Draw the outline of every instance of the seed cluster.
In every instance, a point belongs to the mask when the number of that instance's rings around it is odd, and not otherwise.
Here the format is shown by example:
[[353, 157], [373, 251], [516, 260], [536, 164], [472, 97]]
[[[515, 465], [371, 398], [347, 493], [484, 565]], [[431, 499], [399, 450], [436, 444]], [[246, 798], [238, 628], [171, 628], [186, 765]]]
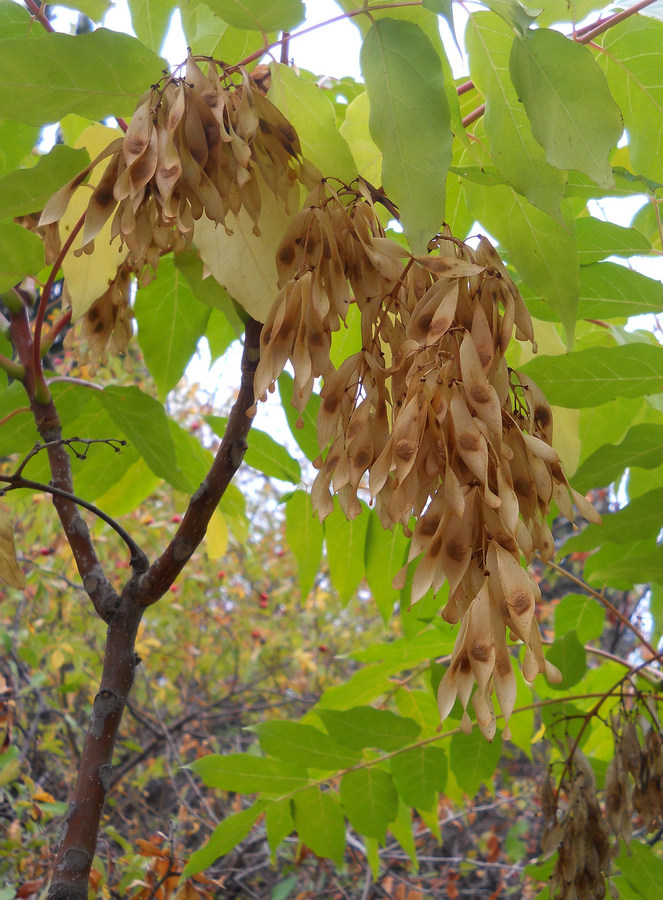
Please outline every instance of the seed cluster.
[[[301, 147], [296, 133], [284, 115], [264, 96], [264, 80], [252, 78], [246, 70], [237, 70], [241, 81], [236, 85], [230, 72], [210, 61], [205, 75], [193, 57], [188, 57], [184, 77], [168, 77], [164, 86], [155, 85], [140, 100], [124, 137], [116, 140], [48, 201], [38, 225], [43, 229], [60, 221], [75, 191], [97, 165], [111, 157], [87, 204], [80, 252], [93, 253], [95, 237], [112, 216], [111, 239], [129, 248], [124, 268], [138, 275], [142, 285], [150, 280], [162, 254], [184, 250], [192, 241], [195, 222], [204, 215], [231, 233], [225, 222], [227, 215], [245, 209], [254, 223], [254, 233], [259, 236], [261, 194], [271, 190], [287, 207], [293, 183], [299, 181], [310, 191], [321, 175], [301, 158]], [[92, 356], [101, 345], [98, 317], [89, 327], [99, 337], [88, 350]], [[122, 324], [129, 310], [115, 318]], [[125, 343], [121, 334], [118, 345]]]
[[639, 717], [639, 729], [634, 719], [628, 716], [613, 719], [615, 742], [615, 754], [608, 766], [605, 778], [605, 803], [607, 816], [615, 835], [628, 843], [631, 837], [634, 811], [642, 818], [645, 829], [649, 831], [660, 828], [663, 823], [663, 743], [659, 726], [653, 726], [646, 716]]
[[542, 811], [546, 822], [541, 844], [544, 859], [557, 851], [558, 855], [550, 881], [550, 896], [565, 900], [602, 900], [606, 895], [606, 879], [610, 872], [613, 850], [610, 844], [609, 829], [603, 818], [597, 797], [595, 779], [589, 762], [579, 749], [575, 748], [567, 767], [567, 772], [560, 789], [566, 793], [568, 800], [564, 809], [558, 809], [559, 794], [556, 796], [549, 776], [544, 784], [541, 799]]
[[[508, 368], [504, 355], [512, 336], [535, 343], [528, 310], [495, 249], [482, 237], [476, 250], [444, 231], [430, 244], [428, 255], [414, 256], [386, 236], [373, 204], [373, 193], [364, 186], [335, 190], [325, 181], [316, 187], [286, 233], [276, 256], [281, 290], [263, 329], [255, 396], [265, 396], [289, 359], [294, 369], [294, 406], [303, 411], [318, 376], [324, 379], [316, 431], [322, 453], [312, 491], [313, 504], [321, 520], [333, 510], [332, 492], [350, 519], [361, 512], [357, 493], [366, 486], [386, 529], [399, 523], [412, 536], [408, 564], [416, 560], [411, 599], [415, 604], [431, 587], [436, 593], [447, 580], [450, 594], [442, 615], [449, 623], [461, 623], [449, 667], [439, 687], [438, 702], [442, 720], [449, 714], [458, 696], [464, 708], [463, 728], [471, 728], [467, 706], [476, 681], [473, 703], [479, 727], [490, 740], [496, 732], [496, 718], [491, 697], [494, 688], [506, 724], [515, 705], [516, 686], [505, 630], [526, 644], [522, 674], [530, 681], [540, 672], [557, 681], [562, 676], [544, 657], [534, 612], [540, 589], [520, 563], [521, 553], [529, 562], [537, 552], [547, 561], [555, 550], [546, 518], [553, 498], [562, 513], [573, 520], [573, 501], [585, 518], [599, 520], [592, 506], [569, 486], [552, 443], [552, 410], [536, 384]], [[341, 328], [353, 301], [361, 315], [361, 349], [335, 368], [330, 361], [331, 336]], [[394, 587], [404, 586], [408, 565], [395, 578]]]

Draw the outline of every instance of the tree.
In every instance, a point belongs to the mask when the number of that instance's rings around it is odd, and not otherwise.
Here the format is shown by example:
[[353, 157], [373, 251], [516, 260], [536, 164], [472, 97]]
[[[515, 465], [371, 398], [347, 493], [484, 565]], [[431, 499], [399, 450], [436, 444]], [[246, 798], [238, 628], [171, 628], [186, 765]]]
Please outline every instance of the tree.
[[[170, 3], [131, 6], [137, 39], [102, 29], [74, 36], [58, 34], [32, 0], [26, 8], [0, 3], [3, 149], [0, 277], [7, 317], [0, 364], [6, 377], [0, 419], [6, 506], [2, 521], [2, 577], [15, 590], [27, 582], [15, 555], [11, 521], [22, 516], [18, 490], [49, 494], [94, 613], [108, 626], [102, 674], [49, 888], [49, 898], [85, 898], [118, 733], [137, 665], [135, 638], [145, 611], [164, 597], [211, 527], [243, 535], [242, 497], [233, 482], [245, 455], [271, 475], [291, 477], [296, 488], [286, 499], [286, 525], [303, 595], [309, 592], [325, 541], [331, 583], [348, 600], [364, 576], [386, 624], [400, 604], [402, 637], [365, 649], [366, 669], [326, 693], [304, 722], [276, 720], [257, 727], [260, 753], [202, 757], [190, 767], [209, 787], [260, 795], [251, 806], [225, 818], [183, 872], [199, 872], [234, 846], [263, 815], [272, 849], [294, 829], [315, 855], [342, 862], [346, 819], [362, 836], [372, 865], [388, 828], [411, 854], [410, 809], [430, 820], [440, 791], [473, 793], [496, 772], [503, 737], [526, 754], [544, 725], [551, 771], [542, 786], [543, 844], [558, 896], [604, 896], [611, 864], [610, 829], [628, 844], [633, 828], [658, 828], [661, 812], [658, 640], [660, 629], [661, 388], [663, 353], [652, 331], [627, 332], [627, 317], [662, 310], [660, 282], [608, 260], [662, 253], [658, 191], [663, 183], [661, 78], [663, 26], [644, 2], [601, 16], [601, 4], [577, 3], [563, 33], [551, 27], [568, 17], [568, 4], [491, 3], [468, 17], [464, 38], [472, 79], [454, 82], [439, 33], [438, 14], [451, 23], [451, 3], [381, 3], [345, 12], [361, 30], [363, 85], [344, 78], [328, 96], [310, 75], [278, 63], [254, 65], [272, 48], [289, 58], [291, 33], [303, 20], [303, 4], [223, 1], [182, 9], [190, 56], [171, 72], [156, 54], [173, 8]], [[542, 591], [521, 563], [539, 559], [557, 572], [550, 522], [557, 512], [573, 520], [574, 506], [591, 524], [564, 544], [564, 554], [591, 554], [583, 576], [598, 588], [651, 584], [652, 639], [593, 586], [555, 600], [555, 641], [544, 655], [535, 607]], [[238, 392], [226, 423], [208, 420], [223, 436], [214, 458], [171, 417], [168, 399], [203, 335], [219, 355], [243, 332]], [[118, 521], [162, 482], [190, 498], [173, 534], [150, 562], [145, 535]], [[299, 448], [318, 470], [312, 485], [313, 521], [294, 460], [265, 433], [249, 437], [257, 401], [276, 384]], [[623, 896], [641, 896], [643, 871], [654, 880], [662, 861], [636, 840], [615, 864]], [[592, 646], [604, 627], [598, 602], [636, 635], [641, 657], [634, 661]], [[628, 469], [628, 505], [599, 522], [584, 492], [618, 483]], [[589, 215], [611, 197], [639, 199], [635, 228]], [[137, 386], [113, 356], [131, 360], [132, 317], [154, 390]], [[116, 533], [130, 558], [127, 580], [108, 567], [107, 534], [88, 525], [88, 514]], [[58, 121], [62, 139], [49, 152], [31, 156], [42, 126]], [[79, 368], [52, 351], [65, 332]], [[468, 241], [476, 221], [496, 240]], [[81, 12], [97, 20], [104, 8], [86, 1]], [[437, 732], [437, 715], [457, 726]]]

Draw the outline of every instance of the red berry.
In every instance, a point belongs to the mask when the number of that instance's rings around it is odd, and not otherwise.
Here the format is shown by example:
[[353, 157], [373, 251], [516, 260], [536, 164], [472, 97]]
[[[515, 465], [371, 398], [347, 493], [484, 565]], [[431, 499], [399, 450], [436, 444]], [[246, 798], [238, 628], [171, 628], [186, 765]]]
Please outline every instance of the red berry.
[[54, 548], [46, 547], [44, 547], [39, 551], [41, 556], [48, 556], [52, 555], [55, 551]]
[[269, 594], [263, 591], [260, 595], [260, 600], [263, 601], [267, 601], [269, 598]]
[[254, 629], [251, 633], [251, 637], [254, 639], [261, 639], [262, 637], [261, 632], [257, 630]]
[[225, 578], [226, 574], [226, 572], [225, 570], [221, 570], [217, 573], [217, 577], [220, 579], [221, 579]]
[[259, 602], [260, 607], [264, 609], [267, 608], [268, 604], [268, 601], [266, 600], [260, 599]]
[[173, 584], [172, 586], [171, 584], [170, 590], [171, 592], [176, 593], [179, 591], [179, 586], [175, 584]]
[[327, 653], [328, 651], [328, 647], [323, 644], [319, 644], [317, 650], [322, 653]]
[[197, 421], [194, 421], [191, 425], [190, 427], [191, 431], [195, 431], [201, 428], [201, 422]]
[[171, 517], [171, 522], [174, 523], [179, 523], [183, 520], [182, 519], [181, 515], [177, 514], [176, 514]]

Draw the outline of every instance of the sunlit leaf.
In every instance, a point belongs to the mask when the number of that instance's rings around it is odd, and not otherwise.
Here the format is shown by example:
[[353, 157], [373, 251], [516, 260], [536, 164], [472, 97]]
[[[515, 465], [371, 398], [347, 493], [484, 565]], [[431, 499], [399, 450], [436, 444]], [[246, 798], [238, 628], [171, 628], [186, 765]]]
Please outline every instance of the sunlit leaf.
[[55, 33], [47, 34], [37, 41], [20, 37], [0, 40], [0, 82], [4, 85], [0, 100], [0, 118], [11, 118], [38, 126], [57, 121], [68, 113], [76, 113], [96, 121], [108, 116], [129, 116], [133, 113], [137, 99], [145, 89], [157, 79], [167, 64], [134, 37], [101, 28], [88, 34], [74, 35]]
[[546, 158], [550, 164], [562, 169], [573, 168], [587, 174], [602, 187], [608, 188], [615, 184], [608, 157], [623, 132], [623, 121], [604, 76], [587, 48], [555, 31], [547, 29], [529, 31], [526, 38], [517, 37], [513, 44], [510, 65], [512, 79], [532, 125], [533, 134], [546, 151]]
[[226, 22], [239, 29], [268, 32], [273, 31], [291, 31], [304, 20], [305, 11], [302, 0], [208, 0], [207, 5]]
[[392, 585], [394, 575], [404, 565], [408, 542], [399, 527], [394, 527], [393, 531], [384, 531], [376, 511], [370, 510], [365, 542], [365, 574], [375, 602], [386, 626], [400, 597], [400, 592], [394, 589]]
[[40, 157], [35, 167], [17, 170], [0, 179], [0, 217], [17, 217], [42, 210], [50, 196], [72, 178], [89, 163], [88, 153], [83, 149], [78, 150], [62, 145], [55, 145], [49, 153]]
[[129, 0], [132, 26], [138, 38], [148, 47], [156, 53], [159, 52], [163, 43], [173, 10], [177, 4], [174, 0], [137, 0]]
[[599, 638], [603, 630], [605, 618], [605, 611], [598, 601], [590, 596], [578, 594], [567, 594], [555, 608], [555, 634], [560, 637], [574, 630], [580, 642], [584, 643]]
[[335, 742], [324, 732], [305, 724], [284, 720], [274, 720], [255, 727], [264, 753], [295, 765], [299, 765], [307, 769], [334, 770], [342, 769], [353, 765], [359, 760], [359, 754], [351, 752]]
[[562, 680], [558, 683], [549, 683], [552, 689], [562, 691], [567, 690], [579, 682], [585, 673], [587, 665], [586, 652], [579, 640], [575, 630], [571, 630], [562, 636], [556, 639], [546, 653], [546, 658], [562, 672]]
[[334, 510], [324, 521], [325, 542], [332, 583], [343, 603], [348, 602], [365, 574], [364, 554], [368, 520], [366, 510], [355, 519], [348, 521], [340, 507], [336, 506]]
[[378, 709], [368, 706], [356, 706], [347, 710], [328, 709], [317, 707], [316, 711], [330, 735], [339, 745], [358, 750], [368, 747], [372, 747], [387, 751], [399, 749], [416, 739], [420, 730], [419, 726], [410, 719], [399, 716], [388, 710]]
[[225, 855], [231, 850], [248, 834], [266, 805], [265, 801], [258, 801], [249, 808], [233, 815], [228, 816], [218, 824], [203, 847], [192, 854], [182, 873], [182, 877], [187, 877], [201, 872], [210, 866], [220, 857]]
[[663, 463], [663, 425], [647, 424], [639, 424], [632, 427], [621, 442], [617, 445], [609, 443], [604, 444], [582, 463], [572, 480], [574, 487], [583, 493], [593, 487], [610, 485], [621, 476], [627, 467], [655, 468]]
[[[451, 131], [449, 107], [444, 90], [444, 79], [440, 58], [425, 33], [416, 24], [381, 18], [374, 23], [362, 46], [361, 64], [370, 102], [370, 128], [372, 137], [383, 153], [382, 183], [386, 193], [400, 209], [402, 223], [414, 252], [424, 252], [428, 242], [441, 226], [444, 216], [445, 176], [451, 160]], [[416, 58], [417, 66], [410, 64]]]
[[295, 491], [288, 500], [286, 507], [286, 536], [289, 547], [294, 554], [297, 562], [299, 583], [302, 601], [307, 597], [313, 585], [319, 566], [322, 553], [323, 539], [323, 530], [321, 524], [314, 518], [309, 496], [303, 491]]
[[44, 249], [43, 244], [39, 237], [16, 223], [0, 223], [0, 293], [5, 291], [20, 283], [25, 277], [39, 271], [44, 266]]
[[[256, 428], [252, 428], [247, 438], [248, 448], [244, 456], [244, 462], [267, 476], [298, 484], [301, 479], [301, 469], [299, 463], [291, 457], [286, 448], [266, 433]], [[218, 436], [222, 437], [225, 432], [228, 420], [224, 417], [212, 416], [204, 416], [205, 420], [212, 428]]]

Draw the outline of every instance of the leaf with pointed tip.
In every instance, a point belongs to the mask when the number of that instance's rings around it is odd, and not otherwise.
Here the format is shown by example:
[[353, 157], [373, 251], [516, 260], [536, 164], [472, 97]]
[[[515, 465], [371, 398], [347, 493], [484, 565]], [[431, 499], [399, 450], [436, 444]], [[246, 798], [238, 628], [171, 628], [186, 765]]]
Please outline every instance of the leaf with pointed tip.
[[132, 26], [138, 38], [148, 47], [156, 53], [160, 51], [166, 35], [173, 10], [177, 4], [176, 0], [129, 0]]
[[548, 649], [546, 655], [547, 660], [557, 667], [562, 674], [562, 681], [555, 683], [549, 682], [550, 687], [557, 691], [566, 691], [580, 681], [584, 675], [587, 668], [586, 651], [579, 641], [575, 630], [571, 630], [562, 636], [556, 639]]
[[187, 491], [188, 483], [177, 466], [176, 452], [164, 407], [157, 400], [140, 390], [137, 386], [123, 387], [109, 385], [100, 394], [100, 400], [117, 426], [137, 449], [154, 474], [162, 478], [178, 490]]
[[[284, 371], [278, 378], [278, 386], [282, 404], [291, 432], [305, 456], [310, 460], [315, 460], [319, 455], [320, 451], [318, 447], [316, 421], [321, 397], [317, 394], [313, 394], [309, 400], [301, 416], [292, 404], [293, 392], [293, 377]], [[297, 427], [300, 420], [303, 427]]]
[[332, 740], [328, 735], [316, 728], [299, 722], [284, 720], [273, 720], [259, 725], [255, 728], [263, 751], [268, 755], [307, 769], [331, 770], [340, 770], [354, 765], [360, 758], [360, 753], [350, 751]]
[[567, 540], [564, 545], [564, 553], [587, 551], [609, 542], [621, 545], [657, 536], [661, 529], [661, 510], [663, 506], [663, 488], [659, 488], [631, 500], [626, 506], [614, 513], [610, 513], [602, 515], [602, 525], [590, 524], [580, 533]]
[[598, 56], [598, 63], [604, 71], [612, 94], [618, 102], [624, 116], [629, 142], [629, 155], [634, 171], [658, 182], [663, 182], [663, 80], [661, 76], [661, 48], [663, 44], [663, 23], [640, 16], [632, 16], [626, 21], [611, 27], [599, 40], [603, 50]]
[[526, 34], [538, 13], [526, 9], [516, 0], [485, 0], [485, 6], [497, 14], [518, 33], [522, 35]]
[[354, 519], [348, 521], [340, 507], [335, 504], [335, 510], [324, 520], [324, 531], [331, 581], [343, 603], [347, 603], [353, 595], [365, 573], [364, 557], [368, 518], [365, 511]]
[[185, 878], [204, 871], [218, 859], [228, 853], [248, 835], [256, 821], [267, 805], [266, 801], [258, 800], [250, 808], [226, 817], [215, 828], [205, 844], [191, 855], [182, 872], [182, 877]]
[[[265, 432], [252, 428], [247, 438], [248, 448], [244, 456], [244, 463], [268, 476], [297, 484], [301, 481], [301, 469], [299, 463], [291, 457], [285, 447]], [[225, 417], [206, 415], [204, 419], [219, 437], [223, 437], [228, 421]]]
[[391, 775], [382, 769], [371, 767], [346, 773], [341, 779], [340, 796], [344, 811], [352, 826], [361, 834], [370, 836], [383, 840], [388, 826], [396, 817], [398, 810], [398, 794]]
[[378, 709], [368, 706], [356, 706], [350, 709], [344, 710], [321, 708], [317, 706], [315, 710], [330, 735], [339, 745], [359, 750], [369, 747], [377, 748], [388, 752], [403, 747], [416, 739], [420, 731], [419, 725], [412, 720], [398, 715], [388, 710]]
[[55, 145], [50, 152], [41, 156], [33, 168], [18, 169], [0, 179], [0, 218], [7, 218], [25, 215], [42, 210], [50, 197], [89, 163], [88, 153], [83, 149], [76, 149], [63, 145]]
[[295, 129], [301, 143], [303, 156], [321, 171], [324, 177], [333, 176], [348, 184], [357, 177], [357, 169], [346, 141], [337, 127], [334, 109], [325, 92], [315, 82], [299, 77], [293, 69], [285, 65], [271, 63], [272, 80], [267, 97], [286, 117]]
[[626, 468], [637, 467], [648, 469], [653, 469], [663, 464], [663, 425], [649, 424], [639, 424], [632, 427], [619, 444], [606, 443], [596, 450], [589, 458], [585, 459], [572, 479], [573, 487], [582, 493], [587, 492], [590, 488], [599, 486], [606, 487], [620, 478]]
[[205, 332], [211, 311], [209, 307], [196, 302], [187, 281], [175, 266], [172, 257], [164, 257], [160, 262], [158, 278], [138, 290], [134, 306], [135, 315], [138, 326], [138, 341], [146, 364], [155, 382], [161, 401], [177, 385], [196, 350], [200, 339]]
[[530, 375], [543, 391], [551, 405], [579, 408], [600, 405], [618, 397], [638, 397], [663, 391], [663, 347], [640, 342], [618, 346], [589, 348], [564, 355], [536, 358], [524, 366], [521, 371], [525, 376]]
[[444, 89], [444, 77], [440, 58], [426, 34], [416, 24], [386, 18], [375, 21], [363, 42], [360, 61], [370, 101], [370, 128], [372, 137], [383, 153], [383, 186], [386, 193], [400, 209], [402, 223], [413, 251], [423, 254], [429, 240], [440, 228], [443, 220], [446, 172], [451, 161], [452, 137], [449, 106]]
[[587, 559], [584, 566], [584, 577], [588, 583], [598, 585], [609, 585], [618, 589], [631, 591], [635, 584], [647, 584], [653, 582], [663, 585], [663, 546], [656, 546], [650, 541], [637, 541], [632, 544], [621, 547], [619, 553], [615, 554], [615, 547], [612, 543], [602, 547]]
[[271, 852], [273, 863], [277, 849], [282, 842], [294, 829], [294, 822], [292, 817], [291, 804], [291, 799], [284, 799], [270, 803], [266, 811], [265, 822], [267, 837]]
[[560, 221], [560, 203], [566, 184], [566, 174], [547, 163], [543, 148], [534, 138], [527, 115], [516, 94], [509, 72], [509, 56], [513, 42], [513, 30], [492, 13], [475, 13], [469, 17], [465, 35], [471, 75], [476, 87], [483, 93], [486, 103], [484, 122], [492, 156], [500, 172], [516, 190], [524, 194], [532, 204]]
[[295, 826], [301, 841], [313, 851], [317, 856], [329, 858], [340, 867], [343, 863], [343, 856], [345, 848], [345, 824], [341, 807], [336, 795], [327, 791], [323, 792], [317, 786], [297, 793], [293, 798]]
[[394, 575], [404, 564], [409, 542], [403, 534], [399, 526], [394, 526], [392, 532], [384, 529], [375, 510], [370, 510], [365, 542], [365, 568], [366, 578], [375, 602], [385, 625], [389, 622], [395, 606], [399, 602], [400, 592], [394, 589], [392, 585]]
[[443, 749], [430, 745], [425, 745], [412, 748], [393, 757], [390, 762], [391, 773], [401, 798], [405, 803], [418, 809], [432, 810], [436, 803], [437, 794], [445, 790], [447, 777], [447, 758]]
[[581, 265], [599, 262], [609, 256], [627, 257], [649, 253], [652, 249], [650, 241], [640, 232], [636, 228], [623, 226], [607, 221], [603, 221], [592, 216], [576, 219], [576, 237], [578, 245], [578, 254]]
[[286, 505], [286, 537], [288, 545], [294, 554], [297, 562], [299, 583], [302, 601], [306, 600], [314, 583], [322, 555], [323, 539], [323, 528], [319, 521], [314, 517], [309, 496], [305, 491], [295, 491], [289, 498]]
[[304, 787], [309, 779], [301, 775], [301, 769], [297, 770], [278, 760], [257, 756], [247, 753], [237, 753], [229, 755], [210, 754], [199, 758], [190, 764], [189, 768], [200, 777], [206, 786], [227, 791], [246, 793], [268, 792], [272, 794], [285, 793]]
[[166, 61], [154, 54], [134, 37], [101, 28], [83, 35], [49, 33], [37, 41], [20, 37], [0, 40], [0, 81], [3, 87], [0, 97], [0, 118], [12, 118], [38, 126], [56, 122], [68, 113], [75, 113], [93, 120], [99, 120], [109, 116], [129, 116], [133, 113], [137, 99], [148, 85], [154, 82], [164, 68], [168, 68]]
[[545, 149], [548, 163], [562, 169], [576, 169], [587, 174], [602, 187], [609, 188], [615, 184], [608, 156], [623, 133], [623, 123], [620, 111], [612, 97], [604, 75], [587, 48], [555, 31], [546, 28], [529, 31], [526, 38], [517, 36], [512, 49], [510, 67], [513, 83], [530, 119], [534, 136]]

